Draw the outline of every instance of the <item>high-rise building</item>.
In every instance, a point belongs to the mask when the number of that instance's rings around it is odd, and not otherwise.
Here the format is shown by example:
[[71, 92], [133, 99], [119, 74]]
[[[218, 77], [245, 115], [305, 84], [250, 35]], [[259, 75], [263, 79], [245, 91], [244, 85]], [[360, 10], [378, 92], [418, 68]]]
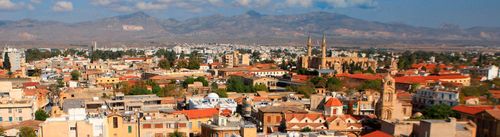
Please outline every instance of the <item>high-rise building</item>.
[[24, 51], [13, 48], [4, 48], [2, 55], [2, 59], [3, 57], [5, 62], [6, 53], [9, 59], [10, 65], [10, 71], [13, 72], [18, 71], [16, 70], [21, 70], [25, 64], [25, 55]]

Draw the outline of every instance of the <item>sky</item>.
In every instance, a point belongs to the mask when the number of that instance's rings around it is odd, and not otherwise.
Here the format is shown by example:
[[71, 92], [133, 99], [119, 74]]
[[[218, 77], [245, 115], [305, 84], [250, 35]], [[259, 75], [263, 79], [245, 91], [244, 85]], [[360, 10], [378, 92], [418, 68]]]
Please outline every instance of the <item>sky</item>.
[[478, 26], [500, 27], [500, 0], [0, 0], [0, 20], [17, 20], [24, 19], [51, 20], [71, 23], [91, 20], [119, 15], [127, 14], [139, 11], [143, 11], [155, 17], [164, 19], [171, 18], [182, 20], [190, 18], [218, 14], [229, 16], [238, 15], [250, 10], [254, 10], [263, 14], [273, 15], [294, 14], [304, 13], [316, 11], [323, 11], [344, 14], [353, 17], [373, 21], [393, 23], [403, 23], [417, 26], [432, 27], [439, 27], [445, 24], [456, 24], [463, 28]]

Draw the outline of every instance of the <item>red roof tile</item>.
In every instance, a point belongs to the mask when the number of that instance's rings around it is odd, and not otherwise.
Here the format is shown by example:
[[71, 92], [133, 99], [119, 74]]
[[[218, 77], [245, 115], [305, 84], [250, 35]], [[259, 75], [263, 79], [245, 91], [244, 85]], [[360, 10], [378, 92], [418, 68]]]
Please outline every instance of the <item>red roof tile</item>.
[[[493, 109], [493, 106], [489, 105], [483, 105], [471, 106], [461, 105], [457, 105], [452, 108], [452, 110], [467, 114], [474, 115], [481, 112], [486, 110], [490, 110]], [[500, 108], [500, 106], [495, 106], [498, 108]]]
[[336, 98], [333, 98], [333, 97], [329, 99], [325, 104], [326, 107], [338, 106], [342, 106], [342, 105], [341, 101]]
[[219, 113], [218, 109], [214, 108], [211, 108], [207, 109], [203, 109], [185, 110], [172, 112], [175, 114], [183, 114], [187, 116], [189, 120], [190, 119], [206, 118], [210, 118]]
[[364, 135], [361, 137], [393, 137], [393, 136], [387, 133], [386, 133], [378, 130]]

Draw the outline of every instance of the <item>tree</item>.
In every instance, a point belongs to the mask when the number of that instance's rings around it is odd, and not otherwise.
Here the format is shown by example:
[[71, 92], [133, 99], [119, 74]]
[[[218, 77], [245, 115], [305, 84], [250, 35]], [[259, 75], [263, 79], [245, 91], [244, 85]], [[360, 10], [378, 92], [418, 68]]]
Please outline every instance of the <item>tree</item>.
[[5, 53], [3, 60], [4, 60], [3, 64], [3, 68], [7, 70], [10, 70], [11, 68], [10, 59], [8, 53], [9, 52]]
[[48, 96], [50, 97], [48, 97], [50, 102], [54, 104], [55, 104], [59, 101], [57, 100], [61, 92], [60, 87], [59, 89], [58, 85], [54, 84], [50, 84], [52, 85], [49, 85], [49, 91]]
[[240, 93], [246, 93], [253, 92], [253, 86], [251, 85], [246, 85], [245, 86], [243, 77], [237, 76], [231, 76], [227, 81], [227, 89], [228, 91], [232, 91]]
[[195, 80], [195, 81], [200, 82], [202, 82], [203, 86], [208, 86], [208, 81], [204, 78], [206, 77], [197, 77]]
[[217, 89], [213, 92], [219, 95], [219, 97], [223, 98], [227, 98], [228, 97], [227, 92], [226, 90], [222, 89]]
[[179, 133], [176, 129], [174, 132], [169, 134], [169, 137], [184, 137], [184, 136], [180, 131]]
[[182, 82], [182, 86], [185, 88], [187, 88], [189, 84], [192, 84], [197, 80], [192, 77], [189, 77], [187, 78]]
[[81, 73], [77, 70], [73, 70], [71, 73], [71, 80], [79, 80], [79, 78], [81, 75]]
[[0, 136], [6, 136], [5, 133], [5, 129], [2, 127], [0, 127]]
[[365, 81], [362, 85], [359, 85], [361, 86], [357, 88], [363, 90], [367, 89], [370, 89], [379, 91], [383, 90], [381, 89], [382, 85], [382, 81], [380, 80], [369, 80]]
[[306, 127], [302, 129], [301, 128], [300, 132], [311, 132], [312, 130], [308, 127]]
[[258, 84], [254, 85], [254, 90], [257, 91], [268, 91], [268, 87], [266, 85], [262, 84]]
[[219, 89], [218, 84], [216, 82], [212, 82], [211, 87], [212, 90], [216, 90]]
[[170, 69], [170, 65], [171, 65], [169, 61], [170, 60], [164, 59], [163, 59], [159, 61], [158, 66], [159, 67], [166, 70]]
[[49, 116], [43, 109], [38, 109], [35, 113], [35, 120], [45, 121]]
[[29, 127], [21, 127], [19, 130], [19, 136], [22, 137], [35, 137], [37, 136], [35, 130], [33, 128]]
[[56, 83], [57, 81], [57, 87], [61, 88], [64, 87], [65, 87], [65, 81], [64, 83], [63, 79], [59, 78], [61, 79], [57, 79]]
[[143, 95], [152, 94], [152, 92], [143, 87], [136, 86], [130, 91], [129, 95]]
[[461, 89], [461, 93], [465, 96], [477, 96], [486, 95], [488, 92], [488, 87], [484, 86], [467, 86], [469, 87], [464, 87]]
[[455, 116], [455, 111], [454, 113], [452, 109], [450, 106], [443, 104], [437, 104], [439, 105], [434, 105], [425, 109], [423, 114], [426, 119], [444, 119], [453, 116]]

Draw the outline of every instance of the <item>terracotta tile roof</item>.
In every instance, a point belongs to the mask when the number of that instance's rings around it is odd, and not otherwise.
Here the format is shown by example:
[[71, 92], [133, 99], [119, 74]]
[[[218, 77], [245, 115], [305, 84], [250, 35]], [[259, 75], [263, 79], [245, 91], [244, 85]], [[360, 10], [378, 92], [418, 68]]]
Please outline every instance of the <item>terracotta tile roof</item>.
[[323, 115], [324, 114], [319, 113], [303, 114], [287, 113], [285, 115], [285, 119], [287, 123], [291, 121], [291, 120], [295, 118], [296, 119], [299, 121], [303, 120], [303, 119], [307, 118], [313, 121], [317, 121], [315, 120], [322, 118], [320, 119], [325, 119]]
[[497, 98], [495, 99], [500, 99], [500, 90], [489, 90], [490, 94], [491, 92], [492, 97]]
[[324, 123], [287, 123], [286, 126], [288, 130], [292, 129], [292, 127], [297, 126], [299, 127], [299, 131], [300, 130], [306, 127], [312, 127], [312, 130], [319, 128], [317, 127], [322, 127], [322, 126], [326, 128], [327, 128]]
[[228, 109], [223, 109], [225, 110], [221, 110], [223, 111], [219, 114], [226, 117], [230, 117], [232, 115], [232, 111]]
[[139, 76], [135, 76], [131, 75], [129, 76], [125, 76], [119, 77], [119, 80], [125, 80], [132, 79], [141, 78]]
[[498, 120], [500, 120], [500, 110], [498, 109], [492, 109], [490, 110], [486, 110], [486, 114], [487, 113], [493, 117]]
[[393, 136], [387, 133], [383, 132], [379, 130], [375, 130], [377, 131], [374, 131], [370, 133], [364, 135], [361, 137], [393, 137]]
[[[469, 76], [459, 75], [440, 75], [438, 76], [408, 76], [396, 77], [394, 78], [397, 83], [406, 83], [410, 84], [417, 83], [421, 84], [424, 83], [433, 82], [441, 80], [458, 79], [463, 79], [470, 78]], [[337, 77], [345, 77], [355, 79], [368, 80], [372, 80], [383, 79], [384, 76], [379, 74], [338, 74]]]
[[342, 106], [342, 104], [340, 100], [336, 98], [333, 97], [331, 98], [326, 102], [324, 106], [328, 107], [337, 106]]
[[354, 79], [370, 80], [372, 80], [382, 79], [384, 77], [383, 75], [375, 74], [351, 74], [345, 73], [347, 74], [339, 74], [335, 76], [340, 77], [346, 77]]
[[325, 121], [326, 119], [326, 121], [331, 122], [339, 118], [343, 120], [347, 120], [346, 119], [350, 118], [357, 121], [358, 119], [351, 115], [340, 115], [338, 116], [334, 116], [326, 117]]
[[259, 111], [261, 111], [265, 113], [307, 113], [307, 111], [306, 110], [295, 107], [291, 107], [275, 106], [269, 106], [265, 107], [259, 108]]
[[187, 116], [189, 120], [190, 119], [206, 118], [210, 118], [219, 113], [218, 109], [214, 108], [211, 108], [207, 109], [203, 109], [185, 110], [172, 112], [175, 114], [183, 114]]
[[[452, 108], [452, 110], [467, 114], [474, 115], [486, 110], [490, 110], [494, 108], [493, 107], [492, 105], [477, 105], [473, 106], [461, 105], [457, 105]], [[495, 106], [498, 108], [500, 108], [500, 106]]]
[[36, 86], [40, 84], [39, 82], [26, 82], [21, 84], [23, 84], [23, 87], [27, 87]]

